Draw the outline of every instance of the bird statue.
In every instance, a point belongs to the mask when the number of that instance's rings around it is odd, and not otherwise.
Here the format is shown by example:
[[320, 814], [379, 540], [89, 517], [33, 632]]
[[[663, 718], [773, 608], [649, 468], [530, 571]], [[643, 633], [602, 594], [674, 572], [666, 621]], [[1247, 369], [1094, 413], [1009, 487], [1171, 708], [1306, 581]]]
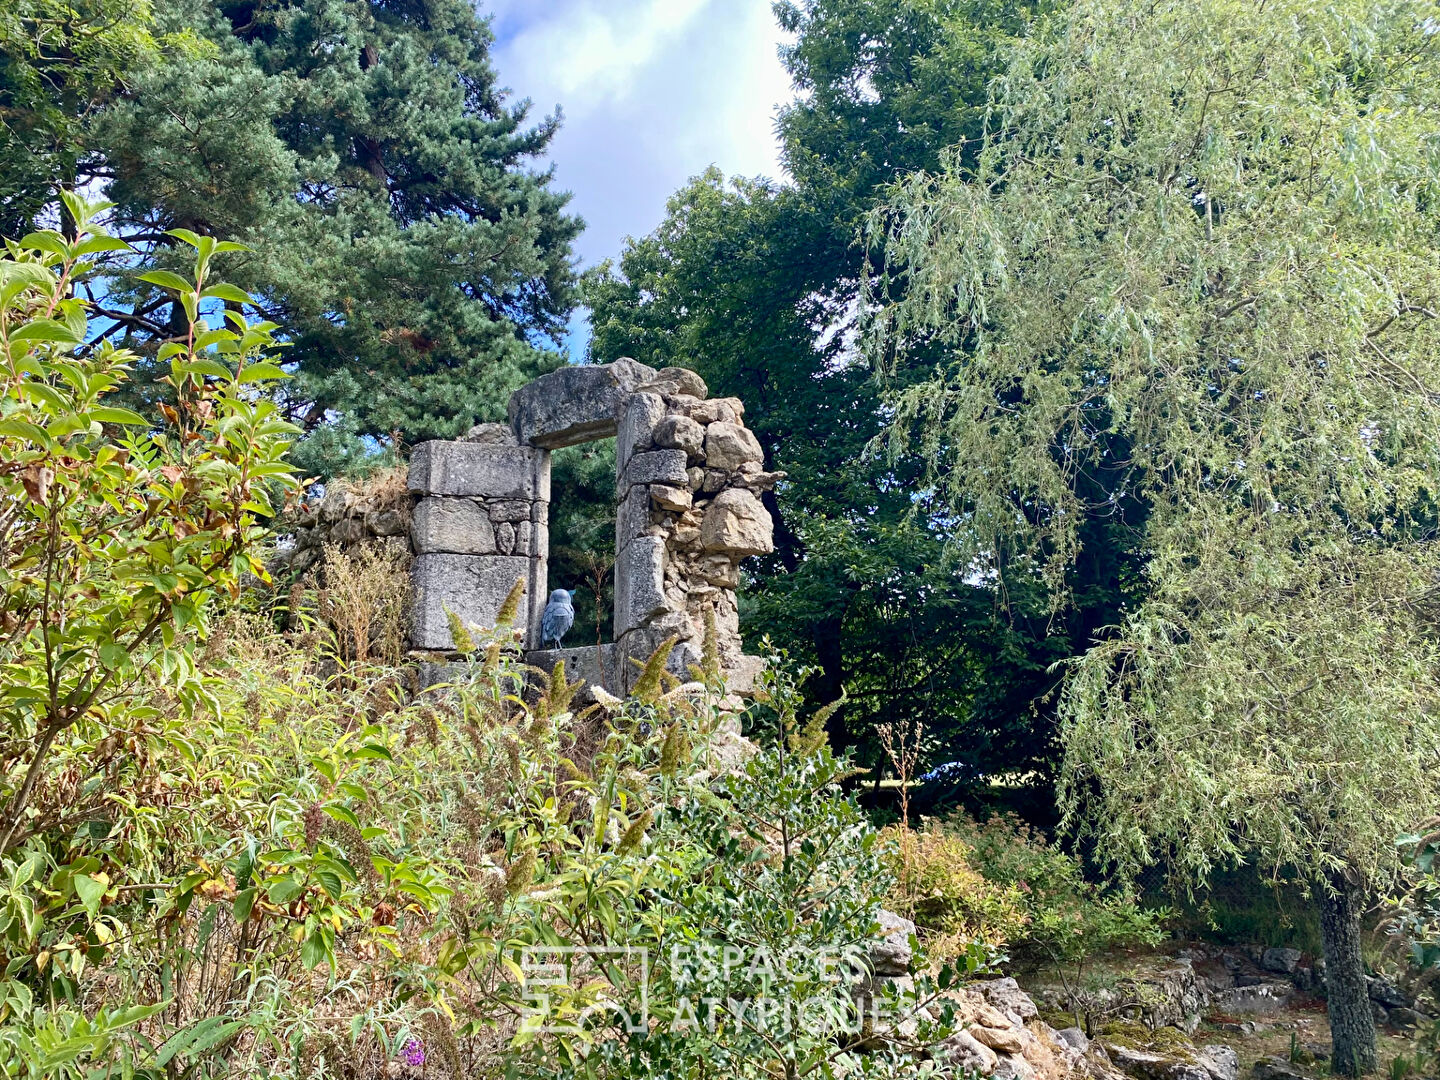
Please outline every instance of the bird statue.
[[575, 613], [572, 602], [573, 592], [562, 589], [555, 589], [551, 594], [543, 613], [541, 623], [542, 647], [552, 640], [559, 649], [564, 636], [573, 626], [575, 619]]

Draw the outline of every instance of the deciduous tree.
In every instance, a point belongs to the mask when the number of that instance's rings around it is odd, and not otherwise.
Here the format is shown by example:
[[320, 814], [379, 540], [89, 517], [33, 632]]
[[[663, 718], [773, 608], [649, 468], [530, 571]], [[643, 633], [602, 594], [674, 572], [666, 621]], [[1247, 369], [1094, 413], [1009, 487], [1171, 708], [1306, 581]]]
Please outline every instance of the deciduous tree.
[[[868, 762], [884, 763], [870, 735], [877, 718], [919, 717], [940, 738], [934, 753], [1044, 777], [1055, 757], [1051, 664], [1077, 651], [1094, 629], [1115, 617], [1127, 533], [1110, 522], [1094, 525], [1095, 557], [1074, 572], [1080, 604], [1055, 619], [1038, 584], [1022, 574], [998, 589], [947, 559], [945, 537], [958, 524], [925, 491], [920, 459], [867, 459], [864, 449], [885, 426], [883, 400], [853, 336], [865, 254], [856, 241], [858, 226], [885, 184], [915, 169], [938, 167], [944, 147], [979, 145], [990, 79], [1000, 71], [1004, 47], [1050, 4], [979, 0], [809, 0], [776, 5], [782, 27], [797, 36], [784, 57], [798, 94], [781, 113], [779, 132], [791, 185], [724, 177], [713, 168], [674, 194], [664, 223], [588, 282], [597, 361], [629, 355], [648, 363], [675, 362], [699, 369], [715, 392], [738, 395], [746, 404], [746, 421], [766, 448], [768, 464], [790, 475], [768, 506], [776, 523], [776, 553], [758, 562], [745, 616], [750, 637], [764, 633], [822, 670], [807, 688], [823, 703], [847, 694], [849, 702], [831, 723], [839, 742], [863, 745]], [[915, 358], [907, 378], [924, 377], [934, 359]]]
[[1440, 642], [1437, 638], [1436, 476], [1440, 474], [1440, 266], [1436, 258], [1440, 176], [1432, 119], [1440, 97], [1440, 54], [1431, 5], [1403, 0], [1312, 5], [1298, 1], [1080, 2], [1018, 48], [998, 86], [995, 119], [974, 172], [958, 161], [904, 181], [871, 223], [888, 268], [875, 282], [871, 345], [886, 363], [921, 345], [950, 353], [933, 378], [896, 394], [893, 446], [920, 447], [965, 529], [956, 534], [974, 559], [1027, 564], [1059, 594], [1086, 547], [1083, 530], [1128, 498], [1145, 507], [1141, 598], [1073, 667], [1064, 697], [1064, 810], [1120, 871], [1163, 860], [1201, 884], [1214, 866], [1245, 860], [1304, 876], [1321, 908], [1336, 1073], [1355, 1076], [1375, 1067], [1374, 1031], [1357, 933], [1365, 896], [1397, 871], [1396, 836], [1440, 806]]

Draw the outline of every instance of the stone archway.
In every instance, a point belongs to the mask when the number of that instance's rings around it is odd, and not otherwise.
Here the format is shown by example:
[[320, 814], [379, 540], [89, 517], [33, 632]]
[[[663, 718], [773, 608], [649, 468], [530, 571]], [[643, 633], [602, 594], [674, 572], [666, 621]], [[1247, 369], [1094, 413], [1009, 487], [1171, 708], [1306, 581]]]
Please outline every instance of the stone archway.
[[[741, 560], [773, 550], [773, 525], [758, 496], [784, 476], [763, 470], [763, 450], [743, 422], [744, 406], [737, 398], [711, 399], [701, 377], [685, 368], [653, 369], [626, 358], [610, 364], [566, 367], [533, 381], [511, 395], [507, 424], [480, 425], [464, 441], [423, 443], [415, 448], [410, 467], [414, 601], [411, 642], [419, 651], [453, 651], [446, 610], [475, 625], [492, 626], [504, 597], [518, 578], [526, 581], [525, 644], [528, 661], [546, 669], [564, 657], [567, 669], [618, 695], [627, 692], [637, 669], [630, 659], [645, 659], [670, 637], [678, 638], [668, 665], [682, 676], [700, 657], [707, 610], [714, 610], [721, 663], [733, 690], [747, 690], [761, 664], [742, 653], [736, 597]], [[617, 439], [614, 644], [539, 651], [539, 621], [548, 593], [550, 451], [613, 436]]]

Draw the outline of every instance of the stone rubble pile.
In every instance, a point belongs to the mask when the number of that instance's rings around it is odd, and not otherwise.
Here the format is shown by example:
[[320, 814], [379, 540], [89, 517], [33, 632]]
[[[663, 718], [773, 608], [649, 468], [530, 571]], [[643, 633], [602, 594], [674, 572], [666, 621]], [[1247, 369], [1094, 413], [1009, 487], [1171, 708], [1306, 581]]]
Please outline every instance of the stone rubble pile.
[[[942, 994], [954, 1006], [957, 1031], [927, 1049], [941, 1076], [955, 1080], [976, 1076], [1010, 1080], [1123, 1080], [1124, 1074], [1114, 1066], [1104, 1048], [1075, 1028], [1058, 1031], [1041, 1020], [1035, 1003], [1012, 978], [1000, 978], [971, 984]], [[855, 996], [862, 1009], [868, 1009], [872, 998], [882, 995], [887, 984], [905, 993], [913, 990], [911, 937], [915, 932], [914, 923], [889, 911], [879, 912], [880, 936], [869, 946], [871, 976], [856, 987]], [[879, 1032], [880, 1036], [909, 1041], [917, 1031], [915, 1022], [903, 1020], [893, 1028]], [[1234, 1076], [1206, 1076], [1205, 1080], [1235, 1080]], [[1191, 1080], [1186, 1076], [1155, 1080]]]
[[[1326, 979], [1324, 958], [1311, 959], [1297, 949], [1255, 946], [1222, 948], [1197, 944], [1180, 952], [1181, 960], [1192, 964], [1197, 974], [1198, 985], [1215, 1011], [1233, 1015], [1263, 1016], [1283, 1009], [1298, 994], [1323, 994]], [[1416, 1008], [1417, 1003], [1391, 981], [1370, 975], [1366, 983], [1377, 1023], [1405, 1031], [1427, 1021], [1430, 1017]]]
[[271, 573], [286, 572], [298, 578], [319, 562], [327, 545], [345, 549], [375, 541], [404, 548], [410, 525], [410, 502], [402, 486], [381, 484], [353, 487], [343, 481], [331, 481], [326, 487], [323, 498], [304, 503], [289, 524], [292, 540], [277, 551], [270, 565]]

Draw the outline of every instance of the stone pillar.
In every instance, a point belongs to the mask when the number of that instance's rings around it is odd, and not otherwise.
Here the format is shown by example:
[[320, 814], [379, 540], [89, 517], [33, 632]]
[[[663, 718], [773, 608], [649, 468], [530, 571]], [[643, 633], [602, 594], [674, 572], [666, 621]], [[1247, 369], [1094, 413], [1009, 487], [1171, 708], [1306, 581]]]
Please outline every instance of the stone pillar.
[[518, 623], [525, 631], [525, 648], [537, 648], [546, 593], [550, 488], [550, 456], [547, 450], [521, 445], [506, 425], [483, 425], [464, 442], [434, 441], [421, 444], [412, 451], [408, 487], [415, 501], [411, 521], [413, 604], [411, 642], [416, 650], [453, 651], [446, 611], [455, 612], [468, 626], [493, 627], [503, 600], [518, 579], [527, 583]]
[[782, 479], [784, 474], [764, 472], [762, 447], [743, 423], [743, 405], [735, 398], [708, 400], [708, 388], [695, 372], [673, 367], [661, 370], [619, 402], [617, 428], [617, 510], [615, 588], [615, 634], [623, 677], [622, 692], [632, 687], [638, 669], [632, 661], [645, 661], [668, 637], [680, 638], [667, 665], [683, 678], [701, 658], [707, 610], [714, 613], [721, 664], [733, 689], [743, 692], [754, 679], [759, 663], [742, 653], [736, 596], [741, 560], [773, 550], [773, 524], [758, 495]]

